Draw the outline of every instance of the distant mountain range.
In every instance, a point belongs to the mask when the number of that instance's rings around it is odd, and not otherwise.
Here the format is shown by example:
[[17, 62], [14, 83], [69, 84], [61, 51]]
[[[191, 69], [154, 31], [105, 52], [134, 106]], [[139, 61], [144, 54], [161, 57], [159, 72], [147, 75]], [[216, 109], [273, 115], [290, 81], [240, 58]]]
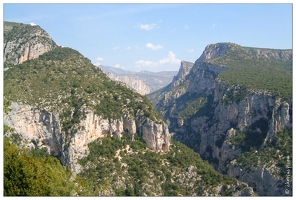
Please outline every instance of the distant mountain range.
[[179, 71], [170, 71], [152, 72], [144, 70], [139, 72], [129, 71], [118, 68], [107, 66], [100, 65], [99, 67], [107, 74], [107, 76], [113, 80], [122, 82], [124, 83], [135, 91], [143, 95], [145, 95], [153, 92], [166, 86], [171, 82], [173, 78], [178, 72]]

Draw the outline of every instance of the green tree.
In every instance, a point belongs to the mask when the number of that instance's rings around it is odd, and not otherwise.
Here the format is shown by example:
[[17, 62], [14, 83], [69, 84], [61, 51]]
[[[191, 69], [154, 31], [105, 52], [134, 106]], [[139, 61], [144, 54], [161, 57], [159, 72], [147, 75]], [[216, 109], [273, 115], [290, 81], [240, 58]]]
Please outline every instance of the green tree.
[[48, 155], [44, 155], [44, 151], [38, 153], [36, 149], [33, 153], [26, 149], [19, 148], [15, 145], [10, 143], [8, 138], [4, 138], [4, 196], [69, 196], [73, 195], [74, 187], [74, 183], [70, 179], [71, 175], [71, 171], [68, 169], [65, 170], [60, 163], [58, 159]]

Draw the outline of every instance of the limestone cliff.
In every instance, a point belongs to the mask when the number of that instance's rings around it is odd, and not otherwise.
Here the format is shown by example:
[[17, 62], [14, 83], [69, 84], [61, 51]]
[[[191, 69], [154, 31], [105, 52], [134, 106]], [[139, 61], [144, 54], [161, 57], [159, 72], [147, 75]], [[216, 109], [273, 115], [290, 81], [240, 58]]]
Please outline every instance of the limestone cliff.
[[[179, 73], [175, 78], [173, 82], [165, 88], [148, 96], [167, 120], [169, 124], [170, 131], [175, 133], [174, 138], [180, 141], [193, 149], [206, 159], [219, 171], [230, 175], [248, 183], [254, 187], [260, 195], [282, 195], [284, 190], [283, 187], [284, 181], [283, 177], [277, 176], [269, 170], [272, 168], [259, 168], [252, 172], [235, 172], [237, 169], [232, 165], [228, 169], [227, 167], [230, 162], [239, 156], [242, 152], [251, 147], [260, 150], [275, 139], [278, 132], [292, 127], [292, 99], [274, 95], [272, 91], [240, 84], [227, 84], [227, 81], [219, 75], [223, 73], [234, 69], [230, 67], [214, 61], [224, 56], [226, 64], [230, 58], [231, 49], [238, 49], [241, 51], [235, 55], [246, 55], [247, 59], [251, 58], [256, 61], [257, 58], [262, 58], [260, 61], [263, 67], [266, 60], [280, 62], [280, 60], [289, 61], [291, 66], [291, 51], [286, 50], [282, 51], [278, 50], [253, 49], [243, 48], [237, 45], [229, 43], [221, 43], [207, 46], [200, 57], [190, 69], [190, 71], [184, 74], [184, 64], [181, 65]], [[235, 135], [235, 132], [241, 132], [245, 133], [244, 138], [241, 142], [246, 145], [245, 149], [240, 146], [235, 147], [229, 143], [230, 138]], [[265, 174], [262, 179], [255, 179], [259, 171]], [[273, 180], [273, 182], [279, 184], [268, 184], [269, 180]], [[252, 184], [255, 180], [256, 184]]]
[[129, 76], [120, 76], [113, 74], [109, 72], [106, 72], [107, 76], [113, 80], [115, 81], [119, 81], [126, 84], [129, 87], [135, 91], [142, 95], [145, 95], [150, 93], [150, 89], [140, 78]]
[[9, 65], [13, 65], [20, 64], [27, 60], [38, 58], [42, 54], [51, 50], [57, 46], [50, 36], [49, 36], [47, 32], [42, 29], [37, 25], [30, 25], [8, 22], [4, 22], [4, 42], [3, 46], [4, 46], [3, 50], [4, 56], [3, 56], [5, 64]]
[[68, 165], [76, 173], [80, 173], [81, 166], [76, 162], [83, 157], [87, 156], [89, 152], [88, 148], [88, 144], [101, 137], [105, 137], [108, 135], [119, 137], [125, 134], [132, 139], [134, 134], [138, 131], [142, 138], [146, 143], [148, 148], [157, 152], [161, 151], [166, 152], [169, 150], [170, 142], [170, 136], [167, 125], [163, 124], [159, 124], [142, 115], [138, 111], [136, 119], [130, 116], [123, 114], [121, 119], [105, 119], [88, 109], [85, 119], [81, 120], [79, 124], [80, 129], [69, 139], [66, 136], [62, 131], [62, 123], [58, 116], [58, 113], [54, 113], [44, 110], [40, 110], [28, 105], [12, 102], [10, 107], [11, 111], [4, 116], [4, 124], [14, 129], [14, 134], [18, 134], [22, 139], [24, 145], [29, 148], [46, 148], [51, 155], [58, 157], [61, 162], [65, 165]]
[[99, 67], [105, 72], [108, 77], [115, 81], [119, 81], [126, 84], [128, 86], [135, 91], [143, 95], [146, 95], [157, 90], [166, 86], [170, 83], [177, 72], [178, 71], [166, 71], [158, 72], [142, 71], [138, 72], [123, 70], [124, 69], [115, 68], [107, 66], [100, 65], [97, 67]]

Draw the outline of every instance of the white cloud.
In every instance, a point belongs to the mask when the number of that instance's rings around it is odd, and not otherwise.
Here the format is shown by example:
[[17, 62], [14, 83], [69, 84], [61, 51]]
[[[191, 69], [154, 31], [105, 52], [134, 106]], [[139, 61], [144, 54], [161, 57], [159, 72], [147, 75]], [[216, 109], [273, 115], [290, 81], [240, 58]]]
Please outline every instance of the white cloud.
[[124, 49], [129, 50], [133, 47], [129, 46]]
[[148, 43], [147, 42], [146, 47], [152, 50], [158, 50], [164, 48], [160, 45], [155, 45], [151, 43]]
[[144, 30], [151, 30], [157, 27], [157, 24], [155, 23], [151, 23], [153, 24], [138, 24], [137, 27]]
[[120, 65], [121, 64], [117, 64], [113, 67], [116, 68], [120, 69], [124, 69], [126, 68]]
[[104, 59], [105, 58], [99, 57], [95, 60], [100, 61], [106, 60]]
[[135, 62], [137, 68], [138, 66], [139, 68], [142, 67], [147, 67], [156, 66], [157, 64], [157, 62], [155, 62], [147, 60], [140, 60]]
[[177, 59], [175, 54], [174, 53], [170, 51], [167, 56], [167, 57], [161, 59], [155, 62], [154, 61], [144, 60], [139, 60], [135, 62], [136, 68], [141, 69], [147, 69], [148, 66], [151, 70], [151, 68], [160, 67], [163, 69], [165, 69], [169, 70], [176, 67], [179, 67], [181, 60]]
[[217, 26], [216, 22], [215, 24], [212, 24], [212, 28], [216, 28]]
[[190, 29], [189, 28], [189, 27], [186, 23], [184, 26], [185, 31], [186, 30]]
[[194, 49], [189, 49], [188, 52], [190, 53], [194, 52]]
[[35, 26], [38, 25], [33, 22], [31, 22], [30, 24], [31, 26]]
[[165, 58], [163, 58], [160, 60], [159, 61], [160, 64], [177, 64], [181, 62], [180, 60], [176, 58], [176, 55], [172, 52], [170, 51], [167, 57]]
[[101, 57], [97, 57], [99, 58], [95, 58], [97, 59], [95, 60], [99, 62], [95, 62], [94, 65], [99, 66], [101, 65], [101, 62], [99, 61], [104, 61], [105, 59]]
[[113, 50], [117, 50], [121, 48], [118, 46], [117, 46], [113, 48]]

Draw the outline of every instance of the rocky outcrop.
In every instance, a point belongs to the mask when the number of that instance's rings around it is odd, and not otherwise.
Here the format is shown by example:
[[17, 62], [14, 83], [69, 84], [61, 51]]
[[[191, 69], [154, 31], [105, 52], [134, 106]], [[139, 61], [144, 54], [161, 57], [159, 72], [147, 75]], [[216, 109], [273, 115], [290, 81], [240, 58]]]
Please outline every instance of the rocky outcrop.
[[97, 67], [99, 67], [105, 72], [108, 77], [115, 81], [119, 81], [126, 84], [129, 87], [135, 91], [143, 95], [146, 95], [157, 90], [166, 86], [171, 82], [175, 74], [177, 74], [177, 71], [166, 71], [158, 72], [142, 71], [138, 72], [123, 70], [124, 69], [115, 68], [107, 66], [100, 65]]
[[36, 25], [27, 25], [16, 23], [4, 22], [4, 32], [5, 36], [3, 52], [4, 52], [4, 61], [6, 64], [13, 65], [20, 64], [27, 60], [38, 58], [42, 54], [51, 50], [57, 46], [50, 36], [42, 29]]
[[[227, 168], [228, 163], [229, 163], [242, 153], [242, 149], [233, 147], [228, 141], [237, 132], [241, 132], [248, 133], [247, 138], [250, 141], [254, 141], [253, 147], [259, 149], [263, 149], [267, 143], [273, 141], [278, 131], [292, 128], [292, 99], [288, 100], [284, 100], [276, 97], [268, 91], [249, 89], [241, 85], [227, 85], [219, 78], [219, 74], [229, 68], [226, 66], [214, 64], [211, 60], [226, 54], [230, 48], [238, 48], [238, 45], [227, 43], [219, 43], [206, 47], [204, 52], [191, 68], [186, 71], [181, 65], [179, 73], [171, 84], [161, 90], [147, 96], [155, 103], [157, 109], [168, 121], [170, 131], [175, 132], [174, 138], [192, 148], [197, 152], [201, 154], [201, 157], [209, 161], [218, 171], [228, 174], [252, 185], [252, 182], [257, 182], [254, 187], [259, 195], [280, 195], [283, 193], [275, 192], [275, 187], [283, 183], [283, 179], [275, 176], [269, 169], [263, 168], [259, 168], [252, 172], [244, 172], [238, 171], [234, 166]], [[261, 49], [246, 49], [256, 51], [255, 56], [273, 59], [291, 59], [291, 51], [281, 51], [277, 53], [273, 51]], [[260, 180], [256, 178], [259, 173], [263, 174]], [[277, 184], [273, 185], [267, 183], [274, 180]], [[202, 104], [198, 104], [202, 99], [206, 102]], [[181, 113], [186, 113], [186, 118], [182, 117]]]
[[111, 79], [115, 81], [118, 81], [124, 83], [129, 87], [135, 91], [142, 95], [145, 95], [150, 93], [150, 89], [140, 78], [129, 76], [118, 76], [113, 74], [109, 72], [106, 72], [107, 76]]
[[[163, 98], [166, 103], [167, 104], [171, 104], [175, 102], [168, 102], [169, 100], [173, 101], [184, 94], [186, 92], [188, 85], [188, 83], [185, 78], [188, 75], [194, 64], [186, 61], [182, 61], [180, 67], [178, 74], [174, 76], [172, 82], [165, 87], [164, 87], [159, 90], [154, 92], [147, 95], [148, 98], [154, 105], [161, 102], [161, 98], [162, 100]], [[160, 112], [164, 107], [159, 105], [158, 108]]]
[[163, 124], [158, 124], [146, 117], [138, 114], [137, 120], [136, 118], [137, 129], [140, 134], [142, 138], [145, 142], [148, 148], [153, 149], [157, 151], [161, 151], [166, 152], [169, 150], [170, 139], [170, 135], [167, 124], [161, 123]]
[[186, 61], [181, 61], [181, 63], [179, 71], [177, 75], [175, 76], [174, 77], [172, 81], [173, 85], [178, 85], [178, 83], [175, 83], [181, 80], [184, 80], [187, 75], [188, 75], [194, 64]]
[[142, 138], [146, 142], [147, 147], [157, 152], [163, 151], [165, 152], [169, 150], [170, 142], [170, 136], [167, 125], [163, 124], [158, 124], [152, 121], [148, 118], [138, 113], [136, 118], [124, 114], [120, 120], [104, 119], [100, 116], [96, 115], [93, 111], [87, 109], [85, 118], [79, 122], [80, 129], [69, 138], [62, 131], [61, 121], [59, 120], [58, 113], [54, 113], [43, 110], [38, 110], [31, 106], [12, 102], [10, 107], [11, 111], [4, 116], [4, 124], [13, 128], [15, 133], [22, 137], [23, 145], [29, 148], [45, 148], [52, 155], [58, 157], [63, 164], [69, 166], [75, 173], [79, 173], [82, 167], [77, 163], [79, 159], [88, 155], [89, 151], [88, 144], [99, 138], [109, 135], [117, 137], [121, 137], [124, 133], [131, 137], [138, 131]]
[[289, 195], [287, 192], [286, 194], [284, 189], [283, 188], [284, 183], [285, 185], [285, 181], [282, 181], [280, 177], [275, 176], [272, 172], [276, 167], [275, 166], [269, 167], [261, 167], [255, 168], [250, 171], [248, 171], [244, 170], [236, 165], [236, 160], [233, 160], [229, 165], [228, 175], [232, 177], [239, 177], [240, 180], [247, 183], [256, 190], [256, 193], [261, 194], [265, 194], [271, 196], [280, 196]]

